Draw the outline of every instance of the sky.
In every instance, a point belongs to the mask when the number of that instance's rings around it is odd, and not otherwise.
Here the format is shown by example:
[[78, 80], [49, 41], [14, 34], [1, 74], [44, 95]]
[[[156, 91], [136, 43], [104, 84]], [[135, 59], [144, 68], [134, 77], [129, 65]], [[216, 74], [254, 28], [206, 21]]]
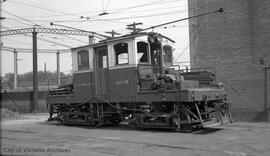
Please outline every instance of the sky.
[[[106, 35], [110, 35], [105, 33], [113, 30], [123, 35], [131, 32], [126, 29], [126, 25], [135, 22], [142, 22], [143, 24], [138, 28], [144, 28], [184, 18], [188, 17], [187, 0], [100, 0], [23, 0], [6, 0], [2, 5], [2, 16], [6, 18], [2, 22], [2, 31], [13, 29], [31, 28], [35, 27], [60, 28], [64, 27], [51, 26], [50, 22], [57, 24], [85, 30], [97, 32]], [[178, 62], [189, 62], [189, 42], [188, 21], [183, 21], [153, 29], [154, 31], [162, 34], [176, 41], [174, 55]], [[87, 45], [89, 39], [84, 36], [73, 36], [49, 34], [38, 34], [38, 49], [70, 49], [70, 47], [75, 47]], [[2, 36], [3, 46], [15, 48], [32, 48], [32, 37], [30, 33], [25, 35]], [[38, 56], [38, 70], [44, 70], [46, 63], [46, 70], [52, 71], [56, 71], [56, 54], [48, 54], [40, 53]], [[14, 53], [2, 50], [1, 65], [1, 75], [14, 71]], [[18, 73], [20, 74], [32, 71], [32, 54], [18, 53]], [[71, 53], [60, 54], [60, 72], [69, 73], [72, 69]], [[107, 15], [99, 15], [105, 12]]]

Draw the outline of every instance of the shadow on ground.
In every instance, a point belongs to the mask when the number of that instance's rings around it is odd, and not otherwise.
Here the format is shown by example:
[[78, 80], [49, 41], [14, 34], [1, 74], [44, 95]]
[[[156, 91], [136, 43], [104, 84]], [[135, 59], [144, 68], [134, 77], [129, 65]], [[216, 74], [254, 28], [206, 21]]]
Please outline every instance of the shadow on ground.
[[[130, 126], [125, 124], [121, 125], [122, 124], [114, 125], [105, 125], [101, 127], [97, 128], [93, 126], [81, 125], [66, 125], [57, 121], [41, 121], [43, 122], [38, 122], [38, 124], [56, 126], [64, 126], [80, 128], [85, 129], [94, 129], [111, 130], [119, 130], [136, 131], [143, 131], [157, 133], [163, 132], [168, 133], [185, 133], [183, 132], [177, 132], [170, 129], [165, 129], [151, 128], [139, 129], [135, 129], [131, 127]], [[184, 132], [187, 133], [200, 135], [204, 135], [217, 132], [224, 129], [217, 127], [212, 128], [204, 127], [206, 128], [196, 129], [192, 130], [188, 132]]]

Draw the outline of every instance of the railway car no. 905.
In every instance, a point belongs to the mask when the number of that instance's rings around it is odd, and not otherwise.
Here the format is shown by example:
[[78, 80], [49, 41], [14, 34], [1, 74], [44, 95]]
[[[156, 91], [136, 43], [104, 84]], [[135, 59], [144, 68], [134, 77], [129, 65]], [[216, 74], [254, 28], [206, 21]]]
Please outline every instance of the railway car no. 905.
[[173, 65], [173, 40], [160, 34], [151, 32], [153, 33], [137, 33], [119, 37], [115, 37], [85, 46], [74, 48], [72, 49], [73, 73], [73, 83], [62, 85], [50, 90], [47, 98], [47, 102], [50, 112], [49, 120], [58, 120], [66, 124], [78, 124], [91, 125], [97, 127], [107, 124], [118, 124], [121, 122], [139, 128], [164, 128], [178, 130], [189, 130], [193, 128], [206, 126], [212, 123], [220, 123], [231, 122], [230, 107], [230, 103], [227, 102], [226, 93], [221, 84], [216, 82], [215, 77], [215, 71], [213, 68], [203, 69], [181, 69], [179, 65]]

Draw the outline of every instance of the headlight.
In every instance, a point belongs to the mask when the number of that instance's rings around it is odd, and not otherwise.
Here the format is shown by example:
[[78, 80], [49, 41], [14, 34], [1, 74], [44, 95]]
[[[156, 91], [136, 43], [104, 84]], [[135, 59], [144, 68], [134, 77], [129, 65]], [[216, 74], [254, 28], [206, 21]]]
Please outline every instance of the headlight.
[[155, 39], [153, 35], [149, 35], [148, 37], [148, 41], [151, 43], [154, 43], [155, 41]]

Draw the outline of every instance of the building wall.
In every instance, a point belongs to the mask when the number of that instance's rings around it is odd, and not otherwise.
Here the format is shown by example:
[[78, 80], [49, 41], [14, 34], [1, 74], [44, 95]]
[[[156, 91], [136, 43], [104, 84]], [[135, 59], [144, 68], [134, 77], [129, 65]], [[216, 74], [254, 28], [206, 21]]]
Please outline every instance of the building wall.
[[232, 113], [235, 120], [262, 121], [265, 115], [264, 104], [264, 76], [263, 67], [270, 65], [270, 46], [269, 42], [270, 36], [270, 1], [260, 0], [188, 0], [189, 4], [189, 15], [191, 16], [216, 10], [221, 7], [224, 8], [224, 13], [218, 13], [202, 17], [196, 18], [190, 20], [190, 51], [191, 67], [195, 68], [202, 67], [215, 67], [216, 71], [217, 81], [223, 82], [225, 87], [228, 91], [229, 99], [232, 104]]

